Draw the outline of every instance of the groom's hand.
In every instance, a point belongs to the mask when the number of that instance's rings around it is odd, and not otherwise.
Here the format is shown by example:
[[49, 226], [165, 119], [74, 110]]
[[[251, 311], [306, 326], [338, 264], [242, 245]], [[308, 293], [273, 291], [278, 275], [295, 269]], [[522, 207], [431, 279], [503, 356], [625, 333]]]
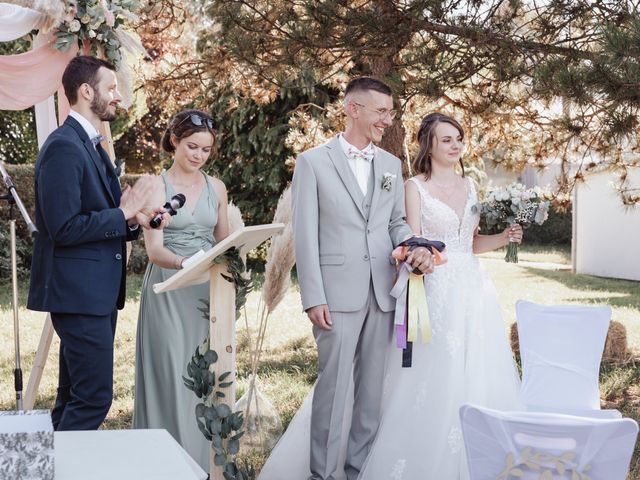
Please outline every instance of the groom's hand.
[[318, 327], [324, 330], [331, 330], [332, 326], [332, 323], [330, 314], [329, 309], [327, 304], [322, 304], [310, 308], [306, 310], [306, 312], [311, 322]]
[[406, 260], [409, 265], [415, 269], [417, 269], [424, 274], [428, 274], [433, 273], [434, 269], [434, 260], [432, 255], [428, 248], [424, 247], [417, 247], [409, 252], [407, 255]]

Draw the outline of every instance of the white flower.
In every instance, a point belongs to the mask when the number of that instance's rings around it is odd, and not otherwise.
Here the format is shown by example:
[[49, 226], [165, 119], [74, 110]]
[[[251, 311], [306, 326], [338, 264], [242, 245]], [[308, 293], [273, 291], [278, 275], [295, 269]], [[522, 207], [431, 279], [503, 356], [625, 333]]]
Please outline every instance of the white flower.
[[96, 36], [96, 32], [94, 30], [90, 30], [88, 34], [90, 38], [95, 38]]
[[391, 190], [393, 181], [395, 180], [397, 176], [396, 175], [389, 172], [385, 172], [382, 177], [381, 188], [385, 190], [385, 191], [389, 191]]
[[76, 19], [74, 19], [69, 25], [68, 29], [69, 31], [74, 33], [79, 31], [81, 27], [81, 26], [80, 22]]
[[540, 202], [536, 211], [535, 215], [534, 220], [536, 224], [540, 225], [546, 221], [548, 217], [549, 202], [545, 201], [546, 202]]
[[82, 16], [80, 20], [83, 24], [88, 24], [91, 20], [91, 18], [89, 14], [86, 14]]

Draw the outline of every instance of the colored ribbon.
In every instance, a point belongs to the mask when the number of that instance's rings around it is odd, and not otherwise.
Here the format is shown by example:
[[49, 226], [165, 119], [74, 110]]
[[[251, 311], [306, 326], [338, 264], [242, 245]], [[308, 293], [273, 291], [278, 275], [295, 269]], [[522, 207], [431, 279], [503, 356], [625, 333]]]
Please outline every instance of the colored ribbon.
[[408, 252], [419, 247], [424, 247], [429, 249], [435, 257], [435, 264], [440, 265], [447, 262], [446, 256], [443, 252], [446, 244], [436, 241], [432, 241], [419, 237], [413, 237], [401, 243], [393, 252], [392, 257], [396, 260], [398, 267], [398, 273], [396, 281], [390, 293], [396, 300], [396, 308], [394, 318], [394, 322], [396, 333], [396, 346], [403, 349], [402, 367], [411, 367], [412, 351], [412, 343], [418, 341], [418, 331], [423, 344], [428, 343], [432, 337], [426, 294], [426, 287], [423, 275], [414, 272], [411, 267], [405, 260]]

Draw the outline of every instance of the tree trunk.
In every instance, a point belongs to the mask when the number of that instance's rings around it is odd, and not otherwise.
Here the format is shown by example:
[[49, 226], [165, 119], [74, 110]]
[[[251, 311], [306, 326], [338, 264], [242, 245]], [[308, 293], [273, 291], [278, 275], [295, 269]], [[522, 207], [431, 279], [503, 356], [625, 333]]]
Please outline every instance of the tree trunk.
[[[396, 58], [411, 38], [411, 29], [407, 28], [402, 31], [396, 31], [394, 44], [380, 51], [374, 56], [370, 56], [369, 60], [372, 76], [386, 82], [390, 77], [396, 65]], [[381, 143], [380, 147], [398, 157], [402, 162], [403, 177], [408, 177], [408, 165], [405, 157], [404, 142], [406, 133], [400, 116], [398, 116], [386, 131]], [[392, 2], [384, 0], [376, 0], [376, 4], [382, 18], [385, 18], [384, 25], [401, 25], [406, 22], [401, 13], [396, 10]], [[396, 79], [394, 93], [394, 105], [399, 106], [398, 95], [404, 91], [403, 85], [399, 85]]]

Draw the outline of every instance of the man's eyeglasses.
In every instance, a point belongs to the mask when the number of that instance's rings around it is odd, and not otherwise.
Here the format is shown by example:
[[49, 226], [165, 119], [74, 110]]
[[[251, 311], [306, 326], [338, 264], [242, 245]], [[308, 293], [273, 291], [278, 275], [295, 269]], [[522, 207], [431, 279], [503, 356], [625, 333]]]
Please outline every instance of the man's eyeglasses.
[[[372, 110], [378, 114], [381, 119], [382, 119], [388, 116], [392, 121], [395, 118], [397, 114], [397, 110], [394, 109], [390, 109], [380, 108], [378, 109], [370, 109]], [[369, 108], [367, 106], [354, 101], [353, 103], [363, 108]]]
[[210, 129], [215, 129], [217, 126], [214, 120], [207, 118], [202, 117], [197, 114], [190, 114], [177, 124], [176, 127], [182, 124], [185, 120], [190, 119], [191, 123], [195, 126], [206, 126]]

